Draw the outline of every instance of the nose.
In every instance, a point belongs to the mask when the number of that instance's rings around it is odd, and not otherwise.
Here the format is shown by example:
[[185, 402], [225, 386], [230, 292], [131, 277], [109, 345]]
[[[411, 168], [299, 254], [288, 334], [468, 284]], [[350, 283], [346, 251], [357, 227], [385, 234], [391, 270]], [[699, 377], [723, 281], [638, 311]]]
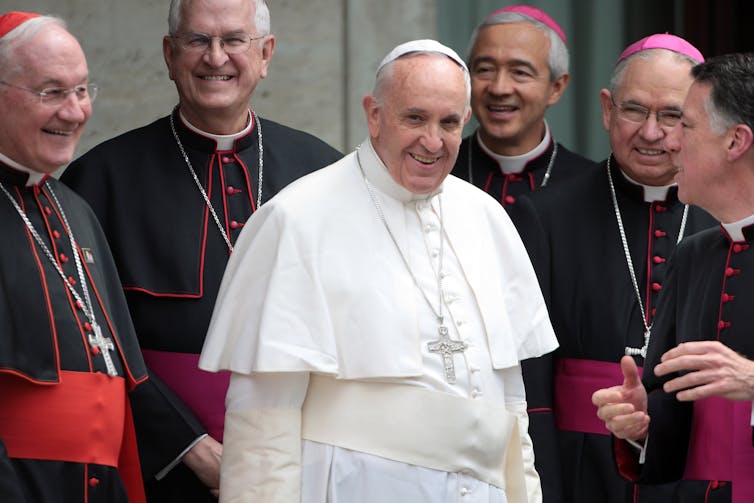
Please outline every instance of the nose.
[[657, 119], [656, 114], [651, 113], [642, 124], [640, 130], [641, 136], [648, 141], [655, 142], [663, 139], [667, 135], [667, 131], [665, 127], [661, 126]]
[[220, 67], [228, 60], [228, 56], [222, 45], [222, 40], [218, 37], [214, 37], [210, 40], [210, 44], [203, 56], [206, 63], [214, 67]]
[[85, 122], [89, 112], [91, 111], [91, 103], [88, 98], [84, 100], [81, 100], [77, 97], [75, 92], [68, 93], [64, 102], [60, 106], [57, 113], [60, 119], [64, 121], [81, 123]]
[[430, 124], [426, 128], [421, 140], [422, 146], [429, 152], [434, 153], [439, 151], [442, 147], [444, 142], [443, 139], [441, 126]]
[[672, 153], [676, 153], [680, 151], [680, 131], [682, 126], [679, 124], [667, 130], [666, 135], [663, 142], [663, 148], [671, 152]]
[[511, 80], [505, 71], [500, 70], [496, 72], [494, 77], [491, 81], [488, 90], [489, 88], [490, 93], [498, 95], [503, 95], [510, 94], [512, 89], [510, 84]]

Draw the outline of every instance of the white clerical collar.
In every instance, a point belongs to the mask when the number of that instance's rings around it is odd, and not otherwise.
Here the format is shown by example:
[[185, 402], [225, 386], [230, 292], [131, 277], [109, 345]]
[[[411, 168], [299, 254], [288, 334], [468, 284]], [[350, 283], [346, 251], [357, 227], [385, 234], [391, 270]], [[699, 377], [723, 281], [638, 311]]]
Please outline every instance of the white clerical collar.
[[635, 185], [642, 187], [644, 196], [644, 201], [649, 203], [657, 201], [665, 201], [667, 198], [668, 190], [677, 184], [672, 184], [665, 186], [651, 186], [642, 184], [634, 180], [630, 177], [622, 170], [620, 170], [621, 173], [626, 180]]
[[442, 191], [442, 184], [433, 192], [429, 194], [415, 194], [399, 184], [394, 180], [388, 169], [375, 151], [370, 139], [366, 139], [357, 149], [358, 158], [366, 177], [370, 183], [386, 194], [402, 202], [406, 202], [420, 200], [427, 200]]
[[43, 182], [49, 175], [48, 173], [44, 173], [33, 170], [24, 166], [13, 160], [1, 153], [0, 154], [0, 161], [17, 170], [28, 174], [29, 176], [26, 185], [27, 187], [37, 185]]
[[545, 133], [541, 142], [533, 149], [527, 153], [516, 156], [506, 156], [495, 153], [489, 147], [484, 144], [478, 130], [476, 134], [477, 140], [482, 150], [492, 158], [496, 160], [503, 174], [519, 173], [523, 171], [531, 160], [540, 156], [546, 151], [550, 144], [551, 140], [551, 133], [545, 120]]
[[745, 241], [746, 239], [743, 233], [743, 229], [752, 225], [754, 225], [754, 215], [750, 216], [738, 221], [730, 223], [721, 223], [721, 224], [725, 231], [734, 242], [739, 241]]
[[187, 128], [188, 128], [196, 133], [216, 141], [217, 146], [216, 150], [220, 151], [233, 150], [235, 140], [243, 136], [247, 135], [253, 126], [252, 118], [250, 113], [248, 113], [247, 125], [242, 131], [227, 135], [218, 135], [204, 131], [191, 124], [179, 110], [180, 118]]

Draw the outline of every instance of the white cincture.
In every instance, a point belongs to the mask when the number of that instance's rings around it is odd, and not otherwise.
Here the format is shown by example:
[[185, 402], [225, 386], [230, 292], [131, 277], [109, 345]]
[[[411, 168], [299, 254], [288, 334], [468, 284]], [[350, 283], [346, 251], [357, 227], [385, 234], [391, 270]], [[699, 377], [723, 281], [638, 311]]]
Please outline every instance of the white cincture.
[[434, 271], [438, 287], [438, 308], [436, 309], [425, 292], [421, 287], [386, 220], [380, 204], [376, 197], [373, 187], [367, 178], [361, 163], [358, 148], [356, 154], [357, 162], [361, 171], [368, 192], [378, 214], [407, 270], [411, 276], [416, 286], [438, 321], [438, 329], [439, 339], [428, 342], [428, 351], [441, 354], [446, 379], [449, 384], [454, 384], [456, 380], [455, 369], [453, 358], [454, 353], [463, 352], [467, 347], [466, 342], [449, 338], [448, 327], [444, 325], [443, 304], [442, 270], [443, 264], [445, 234], [441, 195], [438, 196], [440, 227], [440, 246], [438, 264], [438, 270]]
[[73, 232], [61, 204], [47, 181], [45, 185], [57, 206], [69, 236], [70, 243], [83, 295], [83, 299], [67, 279], [62, 269], [24, 211], [1, 182], [0, 188], [8, 198], [24, 222], [27, 228], [60, 276], [63, 282], [80, 305], [83, 312], [91, 325], [92, 333], [87, 334], [91, 346], [100, 349], [106, 365], [107, 373], [111, 376], [117, 376], [118, 374], [110, 354], [115, 348], [112, 339], [103, 336], [101, 328], [96, 321], [93, 306], [90, 297], [78, 249]]
[[[647, 322], [647, 312], [644, 307], [639, 289], [637, 280], [624, 227], [621, 216], [611, 172], [610, 161], [612, 154], [607, 158], [607, 174], [615, 213], [629, 273], [639, 306], [642, 318], [642, 322], [645, 329], [643, 346], [639, 348], [625, 347], [625, 354], [631, 356], [639, 356], [646, 358], [648, 345], [650, 338], [652, 324]], [[676, 245], [680, 242], [684, 235], [689, 206], [685, 205]]]
[[[173, 116], [175, 108], [169, 117], [169, 121], [172, 133], [179, 149], [184, 159], [189, 171], [211, 214], [215, 223], [229, 250], [232, 252], [233, 248], [232, 244], [220, 221], [218, 216], [204, 188], [198, 178], [180, 139], [175, 126]], [[256, 125], [258, 133], [258, 187], [256, 205], [257, 210], [260, 207], [262, 198], [263, 172], [263, 148], [261, 124], [254, 112], [250, 110], [251, 115]]]

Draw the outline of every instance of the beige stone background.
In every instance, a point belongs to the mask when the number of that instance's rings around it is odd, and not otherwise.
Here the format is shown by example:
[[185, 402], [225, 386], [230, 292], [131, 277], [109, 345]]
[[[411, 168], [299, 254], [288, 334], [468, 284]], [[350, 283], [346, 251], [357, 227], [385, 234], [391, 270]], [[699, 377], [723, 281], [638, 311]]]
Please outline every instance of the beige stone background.
[[[259, 85], [252, 100], [252, 108], [262, 116], [314, 134], [342, 151], [350, 151], [367, 135], [360, 99], [371, 90], [374, 71], [381, 58], [398, 43], [415, 38], [437, 37], [436, 8], [434, 0], [267, 0], [271, 11], [272, 31], [276, 37], [276, 47], [269, 75]], [[168, 0], [0, 0], [0, 12], [19, 10], [59, 15], [67, 21], [71, 32], [78, 37], [87, 55], [92, 80], [101, 86], [90, 122], [78, 148], [79, 155], [105, 139], [147, 123], [170, 112], [177, 100], [175, 89], [168, 78], [162, 55], [162, 38], [167, 31]]]

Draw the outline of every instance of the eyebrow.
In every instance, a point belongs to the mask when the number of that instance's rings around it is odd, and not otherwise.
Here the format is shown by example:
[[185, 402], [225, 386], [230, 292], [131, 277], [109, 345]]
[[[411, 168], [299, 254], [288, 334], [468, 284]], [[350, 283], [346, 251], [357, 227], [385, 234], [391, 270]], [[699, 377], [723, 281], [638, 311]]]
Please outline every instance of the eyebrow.
[[[682, 109], [680, 105], [666, 105], [668, 106], [663, 106], [658, 109], [660, 110], [671, 111], [675, 111], [682, 112]], [[636, 100], [631, 99], [621, 101], [622, 104], [630, 104], [640, 106], [644, 108], [651, 109], [644, 104]]]
[[[499, 66], [524, 66], [536, 73], [538, 72], [535, 66], [530, 61], [521, 59], [513, 59], [508, 61], [503, 65]], [[472, 68], [481, 63], [488, 63], [497, 64], [497, 61], [494, 57], [482, 55], [477, 57], [472, 60], [471, 65]]]

